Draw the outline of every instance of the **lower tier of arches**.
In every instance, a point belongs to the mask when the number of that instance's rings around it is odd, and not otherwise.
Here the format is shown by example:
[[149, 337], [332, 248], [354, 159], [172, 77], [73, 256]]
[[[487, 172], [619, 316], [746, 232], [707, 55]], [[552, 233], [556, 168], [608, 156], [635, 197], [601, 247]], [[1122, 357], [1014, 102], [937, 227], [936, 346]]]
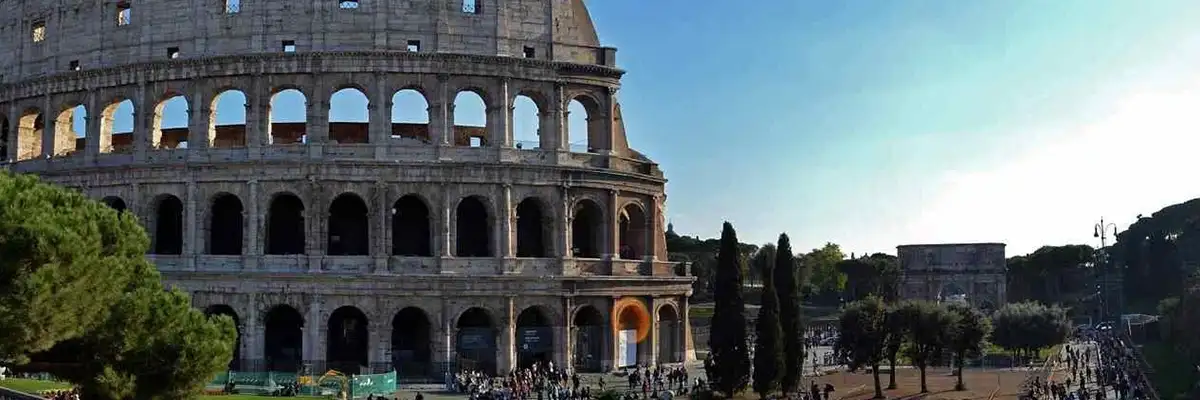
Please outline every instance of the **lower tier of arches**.
[[229, 293], [193, 292], [193, 303], [211, 316], [226, 315], [238, 326], [238, 341], [229, 369], [235, 371], [270, 371], [318, 374], [334, 369], [347, 374], [380, 373], [395, 370], [403, 381], [442, 381], [445, 373], [476, 370], [499, 375], [538, 363], [570, 366], [579, 371], [605, 372], [625, 367], [681, 363], [695, 359], [687, 317], [687, 299], [683, 296], [576, 297], [506, 296], [469, 297], [419, 296], [344, 296], [278, 293]]

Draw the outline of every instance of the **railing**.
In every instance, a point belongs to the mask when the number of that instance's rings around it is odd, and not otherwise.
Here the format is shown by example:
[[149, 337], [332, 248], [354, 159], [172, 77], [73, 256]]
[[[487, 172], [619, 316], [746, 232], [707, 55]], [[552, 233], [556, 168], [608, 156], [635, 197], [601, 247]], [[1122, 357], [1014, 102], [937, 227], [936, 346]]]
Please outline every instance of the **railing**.
[[186, 255], [169, 255], [151, 254], [146, 256], [162, 272], [202, 272], [223, 273], [246, 272], [285, 273], [309, 273], [360, 275], [366, 274], [385, 275], [460, 275], [477, 276], [500, 275], [533, 276], [598, 276], [631, 277], [638, 276], [691, 279], [681, 272], [678, 263], [665, 261], [583, 258], [542, 258], [526, 257], [512, 258], [490, 257], [424, 257], [356, 255], [352, 256], [316, 255], [212, 255], [208, 254]]

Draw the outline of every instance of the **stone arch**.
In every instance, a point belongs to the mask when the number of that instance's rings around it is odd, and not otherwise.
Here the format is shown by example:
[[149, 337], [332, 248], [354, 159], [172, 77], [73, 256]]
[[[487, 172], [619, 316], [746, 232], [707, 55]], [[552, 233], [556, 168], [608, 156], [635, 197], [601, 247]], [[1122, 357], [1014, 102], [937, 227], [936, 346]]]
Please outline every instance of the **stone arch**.
[[656, 313], [658, 324], [658, 361], [661, 363], [679, 363], [683, 362], [685, 353], [684, 338], [684, 325], [681, 315], [675, 305], [671, 304], [664, 304], [658, 308]]
[[303, 359], [304, 326], [305, 322], [302, 314], [290, 305], [281, 304], [273, 307], [264, 314], [264, 357], [269, 371], [298, 371]]
[[[95, 139], [95, 134], [87, 131], [86, 123], [80, 124], [76, 122], [86, 122], [88, 115], [87, 107], [79, 100], [71, 99], [60, 110], [55, 120], [55, 156], [68, 156], [78, 154], [83, 154], [88, 142]], [[101, 152], [105, 152], [104, 146], [102, 142]]]
[[121, 198], [117, 196], [107, 196], [100, 201], [107, 206], [115, 210], [119, 213], [127, 210], [127, 205], [125, 201]]
[[407, 307], [400, 310], [393, 318], [391, 339], [393, 367], [399, 376], [420, 376], [425, 377], [433, 375], [433, 325], [427, 313], [419, 307]]
[[432, 222], [430, 208], [427, 202], [418, 195], [408, 194], [398, 199], [393, 205], [391, 209], [392, 245], [392, 255], [403, 256], [416, 256], [427, 257], [432, 256]]
[[186, 96], [179, 92], [170, 91], [154, 105], [154, 113], [151, 123], [151, 146], [156, 149], [165, 149], [186, 148], [189, 134], [189, 123], [191, 119], [190, 106]]
[[578, 371], [599, 372], [603, 370], [603, 363], [605, 351], [610, 334], [604, 316], [595, 306], [586, 305], [577, 309], [573, 317], [574, 360], [572, 360], [573, 364]]
[[605, 223], [602, 209], [596, 201], [589, 199], [581, 199], [574, 204], [571, 221], [572, 255], [576, 258], [602, 258], [602, 253]]
[[273, 255], [290, 255], [305, 254], [305, 219], [304, 215], [305, 207], [303, 201], [293, 193], [277, 193], [270, 199], [267, 215], [267, 225], [265, 230], [266, 246], [266, 254]]
[[328, 240], [327, 255], [333, 255], [358, 256], [369, 255], [370, 249], [369, 230], [370, 232], [369, 210], [365, 201], [355, 193], [343, 193], [335, 198], [330, 204], [328, 214]]
[[129, 98], [117, 97], [103, 107], [100, 116], [100, 130], [95, 136], [98, 141], [99, 153], [124, 152], [132, 148], [134, 140], [135, 118], [137, 105]]
[[516, 236], [516, 257], [529, 257], [542, 258], [551, 256], [553, 251], [550, 247], [553, 234], [552, 220], [548, 214], [551, 209], [546, 202], [537, 197], [528, 197], [521, 201], [516, 208], [517, 227]]
[[545, 119], [547, 107], [544, 98], [540, 93], [529, 90], [521, 90], [511, 100], [512, 107], [510, 116], [513, 134], [514, 146], [519, 149], [542, 149], [542, 126]]
[[649, 232], [645, 210], [639, 204], [633, 203], [629, 203], [622, 208], [619, 218], [619, 258], [624, 259], [636, 260], [645, 257], [645, 250]]
[[208, 224], [208, 254], [219, 255], [243, 255], [243, 243], [245, 220], [243, 203], [235, 194], [222, 192], [213, 197], [209, 204], [210, 210]]
[[605, 139], [602, 106], [603, 102], [587, 93], [579, 93], [570, 98], [567, 105], [567, 113], [566, 120], [567, 136], [570, 150], [574, 152], [597, 152], [604, 147]]
[[619, 368], [644, 364], [648, 359], [649, 351], [648, 340], [652, 326], [652, 317], [644, 302], [637, 298], [627, 297], [615, 301], [612, 318], [614, 329], [614, 339], [618, 345], [618, 354], [614, 355], [615, 366]]
[[342, 86], [330, 95], [329, 107], [330, 139], [338, 143], [346, 144], [369, 143], [370, 101], [366, 91], [357, 85], [348, 84]]
[[164, 194], [157, 197], [154, 202], [153, 231], [153, 254], [164, 255], [182, 255], [183, 241], [184, 209], [182, 201], [176, 196], [169, 194]]
[[330, 315], [328, 323], [326, 358], [328, 367], [346, 374], [356, 374], [369, 365], [369, 321], [365, 313], [353, 306], [344, 306], [337, 309]]
[[491, 313], [481, 307], [473, 307], [461, 312], [456, 321], [457, 334], [456, 339], [457, 366], [462, 370], [478, 370], [490, 375], [497, 374], [497, 327]]
[[942, 281], [938, 288], [937, 300], [947, 302], [969, 302], [973, 300], [969, 298], [970, 294], [965, 287], [954, 281]]
[[390, 130], [391, 138], [396, 139], [406, 138], [420, 140], [424, 142], [430, 142], [429, 121], [429, 104], [428, 97], [420, 86], [406, 86], [394, 92], [391, 98], [391, 113]]
[[240, 370], [241, 358], [241, 349], [243, 333], [242, 332], [242, 322], [233, 307], [223, 304], [216, 304], [206, 307], [204, 310], [205, 315], [212, 317], [222, 315], [230, 317], [233, 321], [236, 331], [236, 337], [233, 349], [233, 356], [227, 368], [234, 371]]
[[210, 105], [210, 113], [207, 125], [207, 139], [209, 147], [222, 148], [244, 147], [246, 143], [246, 132], [248, 99], [245, 93], [237, 89], [230, 88], [221, 91], [212, 98]]
[[308, 102], [307, 97], [300, 86], [282, 86], [272, 90], [267, 113], [269, 119], [267, 136], [272, 144], [298, 144], [306, 142], [307, 112]]
[[552, 317], [553, 313], [541, 306], [530, 306], [520, 312], [516, 320], [516, 347], [518, 368], [528, 368], [536, 364], [542, 364], [553, 362], [553, 358], [555, 346]]
[[17, 153], [17, 161], [28, 160], [41, 157], [42, 152], [42, 138], [46, 123], [45, 118], [41, 110], [35, 107], [30, 107], [25, 110], [18, 119], [16, 139]]
[[492, 237], [491, 230], [493, 218], [487, 204], [487, 200], [481, 196], [473, 195], [462, 198], [457, 205], [455, 217], [456, 221], [456, 250], [455, 255], [461, 257], [491, 257], [493, 253]]
[[489, 105], [486, 96], [482, 90], [467, 88], [455, 92], [453, 107], [453, 144], [457, 146], [484, 147], [490, 143], [487, 130]]

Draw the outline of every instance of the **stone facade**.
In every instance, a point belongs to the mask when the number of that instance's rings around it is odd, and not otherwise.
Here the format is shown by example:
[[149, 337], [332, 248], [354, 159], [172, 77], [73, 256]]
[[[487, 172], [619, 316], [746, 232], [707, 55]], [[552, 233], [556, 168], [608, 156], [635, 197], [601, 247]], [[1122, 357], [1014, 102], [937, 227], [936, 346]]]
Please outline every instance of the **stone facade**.
[[[0, 16], [0, 55], [0, 87], [0, 166], [80, 190], [142, 220], [151, 238], [151, 257], [169, 284], [192, 293], [195, 306], [236, 319], [241, 334], [234, 369], [397, 370], [404, 376], [438, 376], [446, 368], [482, 368], [503, 371], [540, 359], [595, 370], [616, 368], [619, 330], [637, 329], [645, 338], [636, 345], [638, 364], [681, 362], [694, 359], [687, 316], [692, 277], [667, 260], [664, 235], [665, 179], [655, 163], [628, 147], [616, 95], [623, 72], [615, 67], [615, 49], [600, 47], [582, 0], [377, 0], [308, 2], [147, 0], [131, 2], [61, 0], [41, 2], [0, 0], [0, 8], [19, 11]], [[539, 144], [535, 150], [513, 145], [512, 104], [518, 94], [532, 99], [539, 111]], [[329, 96], [348, 87], [367, 96], [369, 121], [359, 125], [329, 122]], [[428, 125], [392, 124], [392, 96], [403, 89], [419, 92], [428, 105]], [[478, 94], [487, 107], [485, 127], [454, 126], [454, 98], [460, 91]], [[297, 90], [306, 97], [304, 123], [272, 123], [273, 96], [284, 90]], [[215, 98], [232, 89], [246, 97], [245, 125], [215, 126]], [[568, 144], [567, 103], [577, 100], [587, 109], [588, 152], [572, 152]], [[163, 103], [180, 97], [189, 105], [185, 128], [163, 127]], [[114, 106], [128, 100], [133, 106], [133, 132], [113, 132]], [[72, 112], [82, 105], [88, 112], [85, 132], [74, 132]], [[279, 41], [292, 42], [295, 51], [280, 52]]]
[[1001, 243], [971, 243], [967, 244], [946, 244], [902, 245], [897, 248], [901, 271], [901, 288], [900, 293], [903, 298], [936, 301], [946, 301], [955, 296], [964, 296], [969, 304], [987, 310], [994, 310], [1006, 304], [1006, 270], [1005, 245]]

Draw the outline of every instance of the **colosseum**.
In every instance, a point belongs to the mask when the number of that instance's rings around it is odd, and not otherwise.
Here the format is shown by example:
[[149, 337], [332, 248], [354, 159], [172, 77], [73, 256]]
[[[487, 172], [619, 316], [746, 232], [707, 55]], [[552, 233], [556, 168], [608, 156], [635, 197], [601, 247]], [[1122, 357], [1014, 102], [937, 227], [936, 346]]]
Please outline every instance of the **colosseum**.
[[[1, 168], [31, 174], [80, 191], [142, 221], [151, 239], [150, 257], [168, 284], [190, 293], [196, 307], [235, 318], [239, 332], [233, 370], [381, 372], [395, 369], [402, 378], [440, 377], [445, 370], [473, 368], [500, 373], [544, 360], [586, 371], [606, 371], [633, 365], [681, 363], [694, 359], [687, 313], [692, 280], [686, 267], [667, 261], [664, 234], [665, 179], [657, 164], [628, 146], [617, 96], [623, 71], [616, 66], [616, 48], [602, 46], [583, 0], [317, 0], [301, 2], [257, 0], [0, 0], [0, 125]], [[514, 103], [532, 103], [536, 137], [529, 143], [514, 139]], [[338, 121], [334, 98], [347, 92], [363, 98], [365, 121]], [[421, 121], [407, 123], [396, 118], [402, 97], [416, 98]], [[455, 108], [465, 98], [480, 102], [478, 123], [462, 123]], [[570, 138], [583, 137], [577, 150]]]

